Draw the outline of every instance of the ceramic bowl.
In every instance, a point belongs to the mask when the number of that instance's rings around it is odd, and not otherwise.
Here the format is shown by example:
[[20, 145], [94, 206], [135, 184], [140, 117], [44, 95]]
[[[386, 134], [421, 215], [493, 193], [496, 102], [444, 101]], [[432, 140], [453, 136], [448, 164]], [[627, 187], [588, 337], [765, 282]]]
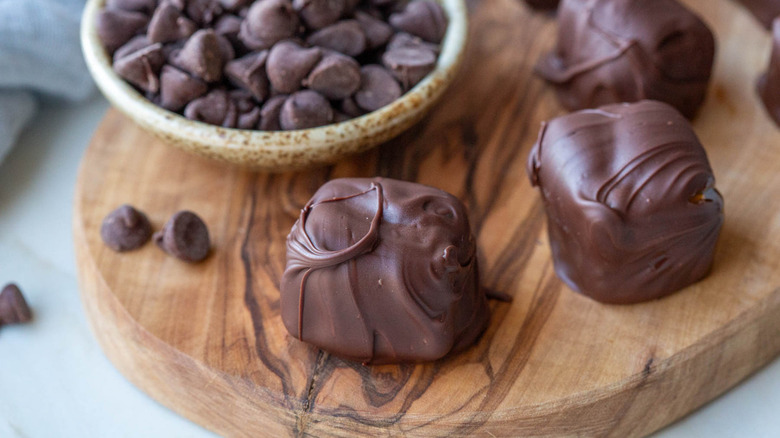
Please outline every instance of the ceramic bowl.
[[334, 162], [347, 155], [361, 152], [395, 137], [421, 119], [438, 100], [452, 81], [462, 60], [467, 36], [467, 13], [464, 0], [440, 0], [450, 22], [441, 46], [441, 52], [435, 69], [411, 90], [387, 106], [357, 118], [321, 127], [290, 131], [267, 131], [232, 129], [190, 120], [153, 104], [112, 71], [110, 57], [103, 48], [96, 29], [97, 17], [106, 0], [88, 0], [83, 15], [81, 27], [81, 41], [86, 63], [97, 85], [112, 105], [142, 128], [175, 147], [207, 157], [260, 170], [271, 171], [299, 170]]

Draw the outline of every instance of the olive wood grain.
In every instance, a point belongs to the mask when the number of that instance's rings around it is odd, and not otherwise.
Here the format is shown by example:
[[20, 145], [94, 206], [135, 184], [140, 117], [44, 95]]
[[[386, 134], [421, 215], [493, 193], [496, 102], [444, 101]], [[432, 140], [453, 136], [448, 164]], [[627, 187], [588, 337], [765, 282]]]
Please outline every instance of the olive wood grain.
[[[775, 357], [780, 349], [780, 180], [780, 131], [772, 124], [755, 96], [754, 82], [768, 58], [769, 37], [744, 10], [726, 0], [687, 0], [715, 30], [719, 43], [716, 71], [708, 99], [694, 126], [708, 152], [726, 203], [726, 219], [710, 277], [663, 300], [628, 306], [601, 305], [569, 290], [553, 274], [540, 199], [525, 177], [525, 161], [541, 121], [562, 113], [551, 90], [531, 73], [534, 61], [553, 44], [554, 22], [550, 16], [533, 14], [517, 0], [485, 0], [471, 3], [471, 37], [464, 68], [433, 114], [391, 143], [331, 167], [306, 172], [269, 175], [228, 167], [164, 146], [113, 110], [106, 115], [83, 159], [75, 197], [74, 232], [83, 301], [94, 332], [108, 356], [128, 379], [165, 405], [212, 430], [230, 436], [340, 436], [353, 434], [429, 436], [644, 435], [672, 422], [720, 394]], [[375, 175], [413, 180], [446, 189], [466, 202], [478, 240], [482, 283], [486, 288], [513, 295], [513, 303], [491, 302], [492, 322], [478, 343], [464, 353], [429, 364], [367, 367], [334, 358], [288, 336], [280, 319], [278, 286], [285, 262], [285, 238], [300, 209], [316, 189], [331, 177]], [[210, 228], [214, 251], [205, 262], [192, 266], [166, 255], [151, 243], [137, 251], [117, 255], [101, 243], [99, 230], [102, 217], [124, 202], [145, 210], [157, 230], [175, 210], [189, 209], [201, 215]]]

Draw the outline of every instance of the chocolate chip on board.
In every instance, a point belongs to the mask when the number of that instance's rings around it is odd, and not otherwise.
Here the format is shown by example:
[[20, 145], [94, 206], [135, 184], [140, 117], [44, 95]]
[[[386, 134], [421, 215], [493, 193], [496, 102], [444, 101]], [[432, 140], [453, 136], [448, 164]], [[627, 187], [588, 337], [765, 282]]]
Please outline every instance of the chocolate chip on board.
[[207, 257], [210, 251], [210, 242], [209, 233], [206, 225], [199, 216], [192, 212], [188, 211], [179, 211], [172, 216], [162, 229], [154, 234], [154, 240], [157, 245], [166, 252], [186, 262], [195, 263], [202, 261]]
[[141, 247], [149, 240], [152, 234], [151, 224], [145, 214], [128, 204], [124, 204], [111, 212], [106, 216], [102, 223], [100, 232], [102, 239], [107, 246], [115, 251], [120, 252], [130, 251]]

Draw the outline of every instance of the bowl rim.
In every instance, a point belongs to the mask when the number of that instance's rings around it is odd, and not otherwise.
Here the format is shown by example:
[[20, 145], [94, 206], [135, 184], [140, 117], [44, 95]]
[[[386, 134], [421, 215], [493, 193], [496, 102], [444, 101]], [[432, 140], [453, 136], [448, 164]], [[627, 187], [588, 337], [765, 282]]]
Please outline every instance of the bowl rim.
[[[468, 23], [465, 0], [436, 0], [442, 5], [448, 18], [448, 25], [434, 69], [421, 81], [393, 102], [379, 109], [352, 119], [308, 129], [280, 131], [266, 131], [228, 128], [188, 119], [182, 115], [165, 109], [154, 104], [113, 71], [111, 59], [97, 34], [97, 16], [107, 0], [87, 0], [82, 17], [80, 33], [83, 54], [90, 72], [99, 88], [112, 105], [138, 123], [145, 124], [167, 136], [179, 138], [219, 154], [219, 150], [228, 149], [293, 154], [314, 150], [337, 144], [344, 140], [343, 130], [359, 130], [362, 125], [374, 130], [402, 122], [400, 115], [415, 110], [421, 101], [436, 100], [450, 82], [454, 71], [461, 63], [465, 49]], [[359, 152], [368, 148], [358, 145], [347, 152]], [[237, 142], [228, 139], [238, 136]], [[189, 129], [181, 129], [179, 125], [185, 126]]]

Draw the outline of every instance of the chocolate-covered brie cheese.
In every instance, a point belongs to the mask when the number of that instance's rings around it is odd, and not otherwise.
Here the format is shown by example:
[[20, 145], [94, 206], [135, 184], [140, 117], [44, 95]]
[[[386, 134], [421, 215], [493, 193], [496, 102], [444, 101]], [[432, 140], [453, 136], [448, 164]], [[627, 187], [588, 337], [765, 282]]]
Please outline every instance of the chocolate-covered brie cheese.
[[693, 117], [704, 100], [714, 60], [715, 44], [712, 32], [699, 18], [675, 0], [563, 0], [558, 10], [559, 26], [557, 44], [553, 51], [541, 59], [536, 67], [537, 73], [556, 87], [561, 104], [572, 111], [606, 104], [653, 99], [669, 103], [689, 118]]
[[463, 350], [474, 342], [486, 327], [489, 315], [485, 295], [478, 286], [476, 248], [463, 204], [455, 197], [438, 189], [414, 183], [388, 179], [345, 178], [330, 181], [321, 187], [303, 209], [287, 239], [287, 264], [281, 283], [281, 311], [283, 322], [291, 335], [340, 357], [373, 364], [437, 360], [449, 353]]
[[723, 199], [714, 187], [715, 180], [705, 152], [687, 120], [670, 105], [654, 101], [642, 101], [634, 104], [615, 104], [578, 112], [554, 119], [544, 125], [528, 159], [528, 171], [532, 184], [539, 187], [547, 214], [549, 238], [556, 272], [571, 288], [599, 301], [607, 303], [633, 303], [661, 297], [693, 283], [707, 275], [711, 267], [715, 245], [723, 222]]

